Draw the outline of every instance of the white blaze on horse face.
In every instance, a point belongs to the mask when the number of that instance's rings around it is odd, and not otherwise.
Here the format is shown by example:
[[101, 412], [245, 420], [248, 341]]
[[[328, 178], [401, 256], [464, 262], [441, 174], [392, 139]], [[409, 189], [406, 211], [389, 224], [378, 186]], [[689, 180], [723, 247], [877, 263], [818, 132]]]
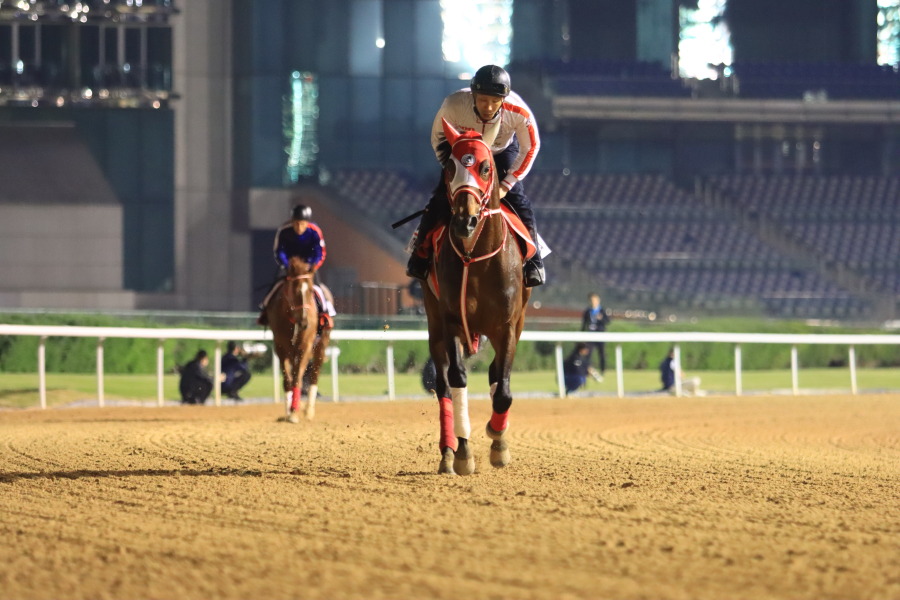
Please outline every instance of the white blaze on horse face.
[[469, 169], [475, 162], [465, 165], [466, 159], [472, 159], [474, 162], [474, 158], [471, 154], [467, 154], [462, 157], [462, 161], [455, 156], [450, 156], [455, 165], [453, 176], [449, 183], [449, 188], [452, 195], [456, 195], [457, 191], [466, 187], [478, 190], [482, 190], [484, 183]]

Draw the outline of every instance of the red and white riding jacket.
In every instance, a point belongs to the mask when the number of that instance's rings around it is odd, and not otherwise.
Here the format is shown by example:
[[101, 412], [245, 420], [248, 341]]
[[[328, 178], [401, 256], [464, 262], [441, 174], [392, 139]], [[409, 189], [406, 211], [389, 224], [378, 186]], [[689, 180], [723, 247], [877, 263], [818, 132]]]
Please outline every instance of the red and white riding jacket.
[[490, 121], [483, 121], [474, 109], [474, 98], [469, 88], [464, 88], [447, 96], [436, 114], [432, 127], [431, 142], [437, 158], [442, 165], [450, 154], [440, 145], [446, 141], [441, 118], [448, 120], [457, 130], [473, 130], [480, 133], [495, 155], [507, 148], [515, 135], [519, 145], [519, 153], [501, 184], [506, 190], [510, 189], [529, 172], [540, 149], [540, 139], [537, 125], [532, 111], [518, 94], [511, 92], [504, 100], [498, 113]]

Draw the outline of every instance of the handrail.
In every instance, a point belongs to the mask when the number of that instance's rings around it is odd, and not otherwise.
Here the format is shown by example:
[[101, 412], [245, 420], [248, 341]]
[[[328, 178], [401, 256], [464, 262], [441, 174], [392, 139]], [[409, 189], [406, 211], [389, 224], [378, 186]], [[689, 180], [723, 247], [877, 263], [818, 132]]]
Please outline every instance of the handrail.
[[[617, 395], [624, 397], [624, 386], [621, 343], [666, 342], [673, 345], [676, 363], [680, 363], [680, 344], [694, 342], [735, 343], [735, 394], [742, 395], [742, 344], [791, 344], [792, 393], [798, 394], [798, 366], [796, 346], [804, 344], [824, 344], [847, 345], [851, 392], [857, 394], [855, 345], [900, 345], [900, 334], [791, 334], [716, 332], [584, 332], [562, 331], [524, 331], [520, 340], [552, 342], [556, 344], [556, 370], [560, 397], [565, 396], [562, 368], [562, 342], [616, 342]], [[214, 362], [214, 382], [219, 379], [222, 343], [229, 340], [272, 341], [272, 332], [266, 329], [230, 329], [222, 330], [179, 328], [150, 328], [22, 325], [0, 324], [0, 335], [33, 336], [40, 337], [37, 361], [38, 366], [40, 407], [46, 409], [46, 383], [45, 344], [48, 337], [84, 337], [97, 339], [98, 405], [104, 406], [103, 373], [103, 340], [110, 338], [153, 339], [160, 341], [157, 350], [157, 398], [159, 406], [163, 405], [163, 341], [170, 339], [208, 340], [216, 342]], [[427, 341], [429, 335], [423, 330], [394, 330], [387, 328], [380, 330], [332, 330], [331, 339], [335, 341], [350, 340], [370, 340], [387, 342], [387, 359], [388, 399], [394, 400], [394, 366], [392, 341]], [[333, 400], [338, 401], [338, 348], [330, 348]], [[278, 360], [273, 358], [273, 401], [279, 402]], [[215, 385], [215, 405], [221, 405], [221, 389]], [[676, 395], [681, 396], [680, 378], [676, 378]]]

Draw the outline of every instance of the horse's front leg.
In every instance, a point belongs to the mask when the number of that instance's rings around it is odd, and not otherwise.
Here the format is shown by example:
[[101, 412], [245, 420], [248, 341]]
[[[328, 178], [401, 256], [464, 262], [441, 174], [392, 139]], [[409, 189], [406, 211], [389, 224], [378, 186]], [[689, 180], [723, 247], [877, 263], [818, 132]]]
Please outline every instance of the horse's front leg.
[[[298, 382], [302, 382], [302, 378], [310, 363], [310, 357], [313, 347], [313, 343], [310, 343], [302, 352], [299, 358], [296, 377]], [[314, 401], [310, 383], [310, 386], [307, 390], [307, 401], [304, 406], [304, 416], [309, 420], [313, 419], [314, 415]]]
[[468, 475], [474, 473], [475, 467], [473, 454], [468, 444], [471, 433], [468, 405], [467, 384], [467, 377], [462, 348], [462, 337], [458, 334], [445, 337], [449, 362], [447, 374], [447, 380], [452, 401], [454, 429], [457, 440], [454, 462], [454, 471], [460, 475]]
[[[299, 365], [300, 361], [296, 352], [292, 349], [288, 354], [289, 358], [284, 361], [283, 367], [285, 375], [285, 382], [286, 394], [289, 394], [290, 398], [288, 414], [288, 421], [292, 423], [299, 423], [299, 411], [301, 399], [301, 390], [299, 377], [300, 373]], [[286, 391], [290, 388], [290, 392]]]

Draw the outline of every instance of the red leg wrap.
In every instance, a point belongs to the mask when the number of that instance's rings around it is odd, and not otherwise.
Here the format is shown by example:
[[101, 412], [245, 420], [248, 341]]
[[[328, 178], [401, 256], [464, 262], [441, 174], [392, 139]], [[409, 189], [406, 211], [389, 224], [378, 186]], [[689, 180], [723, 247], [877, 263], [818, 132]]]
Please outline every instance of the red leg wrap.
[[501, 433], [507, 429], [508, 425], [508, 412], [500, 414], [493, 412], [490, 421], [490, 425], [493, 430], [498, 433]]
[[457, 440], [454, 431], [454, 421], [452, 403], [451, 398], [439, 398], [440, 420], [440, 430], [441, 434], [439, 446], [442, 452], [444, 448], [449, 447], [455, 451], [457, 448]]
[[299, 410], [299, 406], [301, 397], [301, 388], [295, 386], [292, 391], [291, 408], [292, 412]]

